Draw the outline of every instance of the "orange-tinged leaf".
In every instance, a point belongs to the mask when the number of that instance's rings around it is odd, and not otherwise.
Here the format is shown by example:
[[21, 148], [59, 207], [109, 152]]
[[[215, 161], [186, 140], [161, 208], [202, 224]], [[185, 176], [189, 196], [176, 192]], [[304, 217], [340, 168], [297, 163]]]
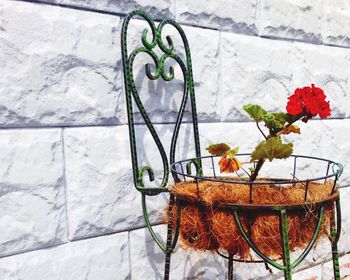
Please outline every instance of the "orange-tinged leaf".
[[296, 125], [290, 125], [289, 128], [290, 131], [294, 133], [300, 134], [300, 127]]
[[227, 158], [225, 153], [225, 155], [223, 155], [218, 164], [219, 164], [220, 168], [220, 172], [231, 173], [237, 171], [238, 171], [242, 164], [236, 157], [231, 158]]
[[215, 144], [211, 145], [205, 149], [211, 154], [215, 156], [221, 156], [227, 152], [231, 149], [227, 144], [223, 143], [218, 143], [220, 144]]
[[289, 126], [285, 129], [281, 131], [280, 130], [280, 134], [282, 134], [287, 135], [291, 133], [295, 133], [300, 134], [300, 127], [296, 125], [291, 125]]

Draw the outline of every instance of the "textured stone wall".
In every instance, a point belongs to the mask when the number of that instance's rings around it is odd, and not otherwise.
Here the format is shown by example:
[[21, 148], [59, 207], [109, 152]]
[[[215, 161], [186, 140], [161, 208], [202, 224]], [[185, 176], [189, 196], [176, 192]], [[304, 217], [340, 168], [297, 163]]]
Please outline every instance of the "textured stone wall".
[[[325, 157], [344, 163], [346, 169], [341, 180], [341, 186], [350, 185], [350, 147], [348, 139], [350, 132], [350, 4], [346, 1], [334, 0], [300, 1], [284, 0], [204, 0], [200, 1], [180, 0], [132, 0], [128, 1], [108, 0], [66, 0], [18, 1], [0, 0], [0, 275], [0, 279], [47, 280], [162, 279], [164, 255], [156, 246], [145, 228], [141, 212], [139, 193], [133, 187], [121, 67], [120, 34], [122, 18], [129, 11], [141, 6], [158, 19], [168, 17], [178, 20], [184, 26], [192, 51], [202, 150], [209, 143], [218, 141], [237, 142], [243, 151], [250, 151], [259, 142], [255, 127], [242, 113], [241, 106], [249, 102], [265, 103], [271, 109], [282, 109], [288, 96], [294, 88], [312, 83], [324, 88], [330, 99], [333, 112], [331, 120], [310, 120], [300, 137], [295, 138], [295, 153]], [[176, 80], [173, 85], [148, 82], [141, 73], [137, 78], [145, 92], [142, 96], [159, 133], [164, 138], [167, 151], [181, 95]], [[172, 271], [173, 279], [224, 279], [227, 263], [215, 255], [189, 252], [180, 247], [173, 258]], [[295, 273], [295, 279], [332, 279], [330, 243], [324, 239]], [[350, 192], [342, 188], [343, 216], [340, 248], [342, 275], [350, 274]], [[153, 165], [159, 171], [158, 152], [140, 117], [136, 113], [138, 141], [148, 149], [139, 149], [140, 160]], [[279, 279], [283, 275], [275, 271], [272, 275], [260, 264], [247, 265], [236, 263], [235, 268], [236, 279]], [[157, 232], [164, 238], [165, 228], [162, 222], [166, 197], [149, 198], [150, 216]], [[191, 125], [187, 123], [179, 132], [178, 159], [194, 154], [190, 144]], [[143, 23], [136, 20], [135, 29]]]

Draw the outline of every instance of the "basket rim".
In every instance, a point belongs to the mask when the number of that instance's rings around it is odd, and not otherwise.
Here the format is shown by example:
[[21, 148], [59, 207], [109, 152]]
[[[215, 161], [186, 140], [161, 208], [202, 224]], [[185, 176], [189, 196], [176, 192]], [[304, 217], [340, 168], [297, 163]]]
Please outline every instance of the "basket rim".
[[[280, 211], [283, 209], [289, 210], [312, 209], [318, 206], [338, 200], [341, 195], [337, 189], [333, 194], [321, 200], [317, 201], [306, 201], [298, 203], [288, 204], [278, 203], [280, 204], [265, 204], [243, 203], [238, 203], [220, 202], [210, 205], [210, 207], [215, 209], [230, 210], [235, 210], [254, 211], [259, 210]], [[197, 200], [189, 199], [183, 196], [176, 194], [176, 199], [181, 203], [196, 205], [200, 205], [205, 207], [209, 207], [205, 202], [201, 200]]]
[[[271, 184], [271, 180], [269, 181], [237, 181], [219, 178], [219, 176], [216, 176], [214, 171], [214, 176], [206, 176], [200, 175], [199, 171], [201, 167], [198, 163], [203, 159], [211, 159], [213, 163], [214, 158], [221, 157], [219, 156], [208, 155], [208, 156], [195, 157], [187, 159], [180, 160], [175, 162], [170, 165], [170, 169], [172, 173], [185, 178], [190, 178], [196, 180], [203, 180], [217, 182], [234, 184], [251, 185], [266, 185]], [[327, 174], [324, 176], [299, 180], [291, 179], [287, 180], [274, 178], [273, 184], [281, 185], [286, 184], [302, 183], [306, 183], [315, 181], [326, 180], [334, 177], [336, 182], [342, 174], [344, 168], [342, 164], [328, 159], [317, 157], [312, 156], [296, 155], [292, 154], [290, 157], [294, 158], [294, 163], [297, 158], [303, 158], [310, 159], [318, 161], [322, 161], [328, 164], [327, 170]], [[196, 169], [196, 175], [191, 175], [191, 165], [194, 165]], [[235, 156], [246, 156], [251, 155], [251, 153], [239, 153]], [[180, 171], [176, 168], [179, 164], [182, 167]], [[187, 165], [186, 166], [186, 174], [183, 168], [183, 164]], [[331, 174], [328, 173], [331, 168]], [[339, 170], [335, 170], [336, 167]], [[295, 162], [294, 167], [295, 169]]]

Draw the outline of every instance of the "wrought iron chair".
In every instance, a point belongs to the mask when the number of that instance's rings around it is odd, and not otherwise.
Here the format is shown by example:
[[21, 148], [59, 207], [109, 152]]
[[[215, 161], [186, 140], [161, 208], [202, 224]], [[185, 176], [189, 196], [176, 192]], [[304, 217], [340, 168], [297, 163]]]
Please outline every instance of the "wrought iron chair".
[[[165, 266], [164, 279], [169, 279], [171, 255], [177, 242], [179, 225], [177, 225], [177, 231], [173, 234], [172, 222], [168, 222], [166, 244], [159, 240], [152, 228], [147, 211], [146, 200], [146, 196], [153, 196], [163, 193], [169, 193], [168, 186], [170, 165], [174, 163], [175, 159], [175, 152], [177, 140], [185, 109], [188, 99], [190, 99], [194, 137], [195, 153], [196, 157], [201, 157], [198, 130], [198, 125], [190, 50], [186, 36], [182, 28], [174, 20], [168, 19], [161, 21], [157, 27], [152, 19], [144, 10], [135, 10], [127, 15], [123, 23], [121, 41], [122, 54], [128, 121], [133, 175], [135, 187], [140, 192], [143, 212], [145, 222], [150, 233], [155, 242], [165, 254]], [[151, 73], [151, 65], [145, 64], [146, 75], [151, 80], [156, 80], [161, 77], [164, 81], [171, 81], [174, 77], [174, 70], [171, 65], [167, 74], [165, 67], [165, 63], [167, 59], [171, 58], [177, 62], [181, 69], [183, 76], [183, 96], [172, 137], [169, 158], [166, 153], [162, 143], [142, 103], [137, 91], [133, 74], [133, 64], [138, 53], [147, 53], [152, 59], [156, 68], [155, 73]], [[135, 136], [135, 124], [133, 110], [133, 99], [158, 148], [161, 156], [163, 167], [163, 176], [161, 184], [158, 188], [148, 187], [144, 185], [143, 178], [146, 171], [150, 181], [154, 181], [154, 176], [153, 169], [149, 166], [139, 166], [137, 152], [137, 142]], [[152, 33], [152, 42], [147, 41], [147, 28], [145, 28], [141, 39], [142, 45], [128, 54], [127, 37], [128, 27], [131, 19], [137, 16], [140, 17], [148, 23]], [[174, 47], [173, 42], [170, 36], [166, 36], [167, 44], [162, 41], [161, 32], [166, 25], [171, 25], [177, 30], [181, 37], [185, 53], [185, 60], [182, 60], [174, 51]], [[169, 203], [169, 212], [171, 212], [174, 204], [174, 197], [170, 194]], [[158, 46], [163, 53], [159, 58], [153, 49]], [[176, 173], [172, 173], [173, 177], [176, 182], [180, 181]], [[196, 168], [200, 167], [200, 163], [198, 160]]]
[[[151, 17], [142, 10], [135, 10], [126, 16], [123, 23], [121, 41], [122, 56], [129, 131], [133, 176], [135, 187], [140, 192], [143, 213], [145, 222], [150, 233], [155, 242], [165, 254], [165, 264], [164, 279], [169, 279], [170, 269], [170, 260], [178, 239], [181, 211], [181, 200], [177, 199], [169, 192], [168, 185], [170, 171], [175, 182], [180, 182], [179, 176], [197, 179], [203, 179], [202, 160], [210, 157], [201, 157], [193, 77], [190, 50], [186, 36], [181, 26], [171, 19], [166, 19], [160, 22], [157, 26]], [[133, 71], [135, 58], [141, 53], [146, 53], [153, 61], [156, 69], [152, 72], [150, 63], [145, 64], [146, 75], [151, 81], [161, 78], [165, 81], [170, 81], [174, 79], [174, 70], [172, 66], [165, 68], [165, 62], [171, 57], [180, 67], [183, 77], [183, 95], [176, 121], [171, 141], [169, 158], [139, 95], [135, 82]], [[308, 246], [295, 262], [291, 263], [288, 245], [288, 229], [286, 211], [292, 207], [284, 207], [258, 206], [262, 209], [269, 208], [280, 213], [281, 225], [281, 240], [283, 240], [283, 265], [273, 261], [259, 251], [250, 240], [239, 221], [237, 207], [232, 208], [235, 221], [243, 237], [262, 260], [257, 262], [264, 262], [284, 271], [285, 279], [291, 279], [291, 270], [297, 266], [308, 254], [316, 240], [322, 218], [324, 206], [321, 204], [318, 223], [313, 237]], [[142, 178], [147, 173], [150, 181], [154, 181], [154, 172], [151, 166], [140, 166], [138, 160], [137, 141], [135, 132], [134, 103], [140, 113], [160, 153], [163, 169], [162, 180], [159, 187], [147, 187]], [[147, 212], [146, 197], [158, 195], [162, 193], [169, 193], [169, 217], [173, 217], [172, 212], [175, 202], [177, 207], [175, 230], [172, 221], [168, 221], [166, 243], [159, 240], [153, 229]], [[171, 168], [182, 162], [175, 163], [175, 151], [180, 129], [182, 123], [187, 102], [190, 102], [195, 151], [195, 158], [185, 162], [186, 171], [177, 172], [175, 168]], [[338, 190], [332, 197], [332, 201], [335, 205], [335, 209], [331, 224], [331, 238], [334, 269], [334, 279], [340, 279], [338, 258], [337, 243], [339, 239], [341, 222], [339, 196]], [[152, 40], [147, 39], [147, 27], [143, 31], [141, 45], [129, 53], [127, 43], [128, 28], [130, 21], [135, 17], [139, 17], [147, 22], [152, 33]], [[166, 44], [162, 38], [162, 31], [167, 24], [173, 26], [177, 31], [182, 39], [185, 55], [183, 60], [175, 51], [174, 44], [171, 36], [166, 36]], [[220, 254], [228, 260], [228, 278], [233, 279], [233, 256], [226, 257]], [[342, 166], [334, 174], [335, 184], [341, 174]], [[191, 176], [191, 165], [195, 165], [196, 176]], [[326, 178], [330, 177], [328, 170], [331, 164], [339, 165], [329, 160]], [[159, 57], [155, 50], [158, 46], [162, 53]], [[295, 155], [294, 170], [297, 156]], [[255, 208], [250, 205], [248, 208]]]

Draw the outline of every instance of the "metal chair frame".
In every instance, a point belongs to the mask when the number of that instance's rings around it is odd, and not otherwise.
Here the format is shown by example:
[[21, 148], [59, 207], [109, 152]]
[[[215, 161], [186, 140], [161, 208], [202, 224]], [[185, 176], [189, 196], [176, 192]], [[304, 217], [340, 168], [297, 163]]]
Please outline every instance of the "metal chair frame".
[[[180, 177], [188, 177], [198, 181], [209, 177], [203, 177], [202, 160], [206, 157], [201, 157], [197, 115], [190, 49], [186, 35], [180, 25], [173, 20], [167, 19], [160, 21], [157, 26], [153, 20], [144, 10], [134, 10], [125, 17], [122, 27], [121, 42], [123, 68], [130, 142], [133, 177], [136, 190], [140, 192], [142, 207], [145, 223], [152, 237], [161, 250], [165, 253], [165, 262], [164, 279], [168, 280], [170, 275], [170, 260], [179, 236], [182, 201], [169, 192], [168, 185], [170, 171], [175, 182], [180, 182]], [[269, 206], [235, 205], [222, 205], [232, 211], [233, 217], [239, 230], [252, 249], [262, 260], [253, 262], [264, 262], [284, 271], [285, 280], [292, 279], [292, 269], [299, 265], [309, 252], [315, 242], [319, 232], [325, 205], [321, 203], [318, 214], [318, 222], [312, 239], [304, 251], [295, 261], [291, 263], [288, 239], [288, 232], [287, 213], [291, 207], [273, 205]], [[156, 80], [161, 77], [164, 81], [171, 81], [174, 77], [174, 70], [172, 66], [165, 68], [165, 62], [169, 59], [173, 59], [180, 66], [184, 83], [182, 100], [176, 121], [170, 147], [169, 160], [161, 141], [143, 105], [136, 87], [133, 72], [135, 58], [141, 53], [145, 53], [153, 60], [155, 69], [152, 73], [150, 63], [145, 64], [146, 75], [151, 80]], [[244, 229], [239, 219], [239, 211], [251, 211], [258, 207], [274, 211], [280, 216], [281, 236], [283, 252], [283, 264], [271, 259], [260, 251], [253, 243]], [[135, 124], [133, 103], [135, 104], [143, 119], [159, 151], [162, 160], [163, 170], [162, 182], [158, 188], [146, 186], [143, 179], [146, 171], [150, 181], [154, 181], [154, 173], [151, 166], [139, 166], [137, 151], [137, 140], [135, 136]], [[158, 195], [162, 193], [169, 193], [169, 218], [175, 202], [177, 206], [177, 221], [174, 230], [172, 221], [168, 221], [166, 243], [162, 242], [157, 236], [154, 231], [147, 212], [146, 197]], [[190, 101], [195, 151], [195, 158], [190, 160], [183, 166], [183, 161], [175, 162], [175, 151], [180, 127], [183, 122], [184, 111], [188, 100]], [[339, 196], [339, 192], [334, 189], [330, 201], [335, 204], [335, 209], [331, 224], [331, 238], [334, 273], [335, 280], [340, 280], [337, 244], [339, 239], [341, 227], [341, 220]], [[149, 26], [143, 30], [140, 46], [128, 53], [127, 39], [129, 23], [135, 17], [143, 19]], [[171, 25], [177, 30], [181, 38], [185, 52], [184, 60], [176, 53], [171, 36], [166, 36], [166, 43], [162, 38], [162, 30], [167, 25]], [[222, 256], [228, 260], [228, 279], [233, 279], [233, 261], [242, 261], [231, 256], [226, 256], [218, 252]], [[337, 182], [343, 167], [330, 161], [327, 170], [327, 176], [330, 163], [338, 166], [339, 170], [333, 174]], [[148, 29], [152, 31], [152, 41], [147, 40]], [[195, 165], [196, 175], [191, 175], [191, 165]], [[158, 56], [155, 51], [156, 46], [162, 51], [162, 55]], [[177, 166], [181, 166], [181, 171], [178, 170]], [[186, 173], [182, 170], [186, 169]]]

